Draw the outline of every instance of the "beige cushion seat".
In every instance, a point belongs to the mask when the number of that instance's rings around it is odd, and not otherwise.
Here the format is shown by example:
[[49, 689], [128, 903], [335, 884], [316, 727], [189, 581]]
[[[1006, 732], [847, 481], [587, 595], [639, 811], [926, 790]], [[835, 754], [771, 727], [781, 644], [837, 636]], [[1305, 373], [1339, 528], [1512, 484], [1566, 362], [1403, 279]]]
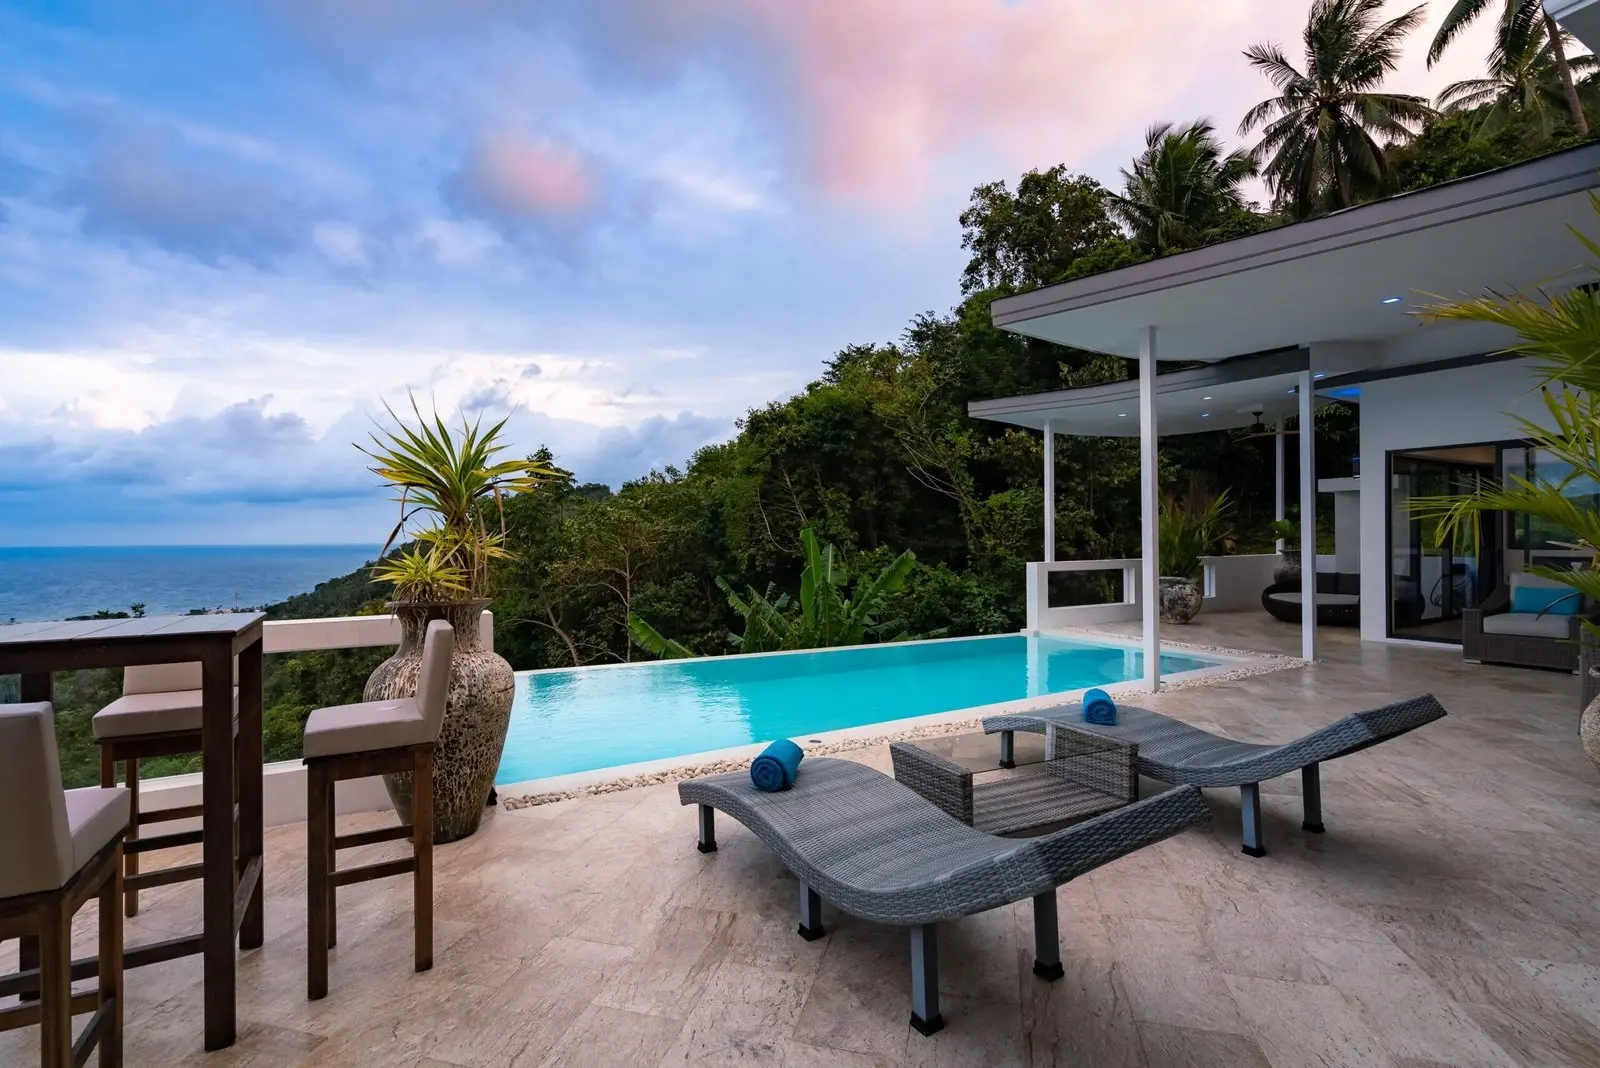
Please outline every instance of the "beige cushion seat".
[[[95, 714], [91, 722], [96, 741], [177, 732], [199, 732], [202, 728], [202, 690], [198, 688], [174, 691], [125, 693]], [[238, 687], [233, 690], [235, 717], [238, 711]]]
[[93, 788], [63, 791], [52, 706], [47, 703], [0, 705], [0, 810], [6, 814], [0, 821], [0, 898], [58, 890], [126, 829], [132, 812], [126, 788]]
[[1537, 613], [1503, 612], [1483, 616], [1481, 628], [1484, 633], [1493, 634], [1564, 639], [1570, 637], [1572, 615], [1548, 613], [1541, 615]]
[[402, 748], [436, 741], [436, 729], [431, 729], [415, 697], [393, 700], [358, 703], [317, 709], [309, 717], [304, 730], [303, 756], [307, 758], [325, 757], [377, 750]]

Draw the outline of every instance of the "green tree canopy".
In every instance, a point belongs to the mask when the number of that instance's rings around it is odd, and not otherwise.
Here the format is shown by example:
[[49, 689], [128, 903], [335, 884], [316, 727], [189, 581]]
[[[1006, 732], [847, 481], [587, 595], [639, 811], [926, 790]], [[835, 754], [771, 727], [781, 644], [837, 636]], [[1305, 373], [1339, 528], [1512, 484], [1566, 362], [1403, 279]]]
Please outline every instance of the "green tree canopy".
[[1380, 137], [1402, 144], [1434, 113], [1422, 97], [1379, 91], [1382, 83], [1398, 64], [1404, 37], [1422, 21], [1424, 4], [1384, 22], [1378, 22], [1384, 0], [1313, 0], [1303, 34], [1304, 69], [1297, 68], [1275, 42], [1253, 44], [1244, 53], [1251, 64], [1265, 74], [1279, 93], [1251, 109], [1238, 126], [1242, 135], [1261, 128], [1262, 135], [1253, 152], [1280, 208], [1302, 219], [1315, 212], [1348, 207], [1386, 187], [1391, 173]]

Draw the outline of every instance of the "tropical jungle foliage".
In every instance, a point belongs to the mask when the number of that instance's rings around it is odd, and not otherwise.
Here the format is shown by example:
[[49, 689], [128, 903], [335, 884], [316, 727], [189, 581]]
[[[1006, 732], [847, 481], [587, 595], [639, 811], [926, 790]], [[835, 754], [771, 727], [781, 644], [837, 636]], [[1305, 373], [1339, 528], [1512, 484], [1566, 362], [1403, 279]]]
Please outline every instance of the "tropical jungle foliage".
[[[771, 583], [763, 595], [750, 586], [742, 597], [721, 575], [715, 579], [732, 609], [744, 620], [743, 633], [727, 635], [732, 649], [744, 653], [823, 648], [863, 644], [869, 639], [899, 641], [931, 635], [913, 635], [896, 621], [879, 621], [879, 613], [888, 596], [902, 588], [916, 561], [910, 549], [898, 555], [873, 577], [860, 579], [851, 597], [844, 596], [850, 577], [834, 544], [821, 544], [811, 528], [800, 531], [799, 539], [806, 566], [801, 573], [798, 601], [777, 592]], [[673, 658], [693, 656], [693, 652], [681, 644], [665, 638], [637, 614], [630, 614], [627, 625], [638, 645], [658, 656]]]
[[[681, 467], [652, 472], [613, 490], [561, 471], [547, 450], [507, 463], [505, 478], [538, 472], [536, 483], [475, 514], [498, 540], [496, 552], [459, 567], [493, 589], [497, 648], [519, 669], [615, 662], [642, 655], [630, 617], [670, 629], [673, 650], [713, 655], [774, 640], [749, 622], [778, 614], [794, 625], [805, 613], [778, 591], [800, 590], [814, 553], [795, 532], [810, 529], [814, 544], [832, 546], [833, 565], [863, 576], [904, 569], [894, 588], [879, 591], [860, 636], [994, 633], [1023, 625], [1025, 563], [1039, 557], [1043, 534], [1040, 435], [967, 417], [970, 400], [1097, 384], [1130, 377], [1128, 362], [1010, 334], [992, 326], [990, 305], [1008, 294], [1279, 226], [1310, 215], [1504, 166], [1584, 141], [1592, 68], [1567, 40], [1503, 28], [1484, 73], [1495, 89], [1464, 88], [1432, 107], [1387, 85], [1401, 39], [1419, 22], [1411, 13], [1382, 23], [1375, 0], [1319, 0], [1311, 5], [1298, 61], [1270, 41], [1250, 47], [1245, 59], [1266, 74], [1276, 94], [1246, 116], [1245, 131], [1262, 131], [1245, 159], [1204, 119], [1157, 123], [1115, 192], [1063, 164], [979, 185], [959, 219], [967, 259], [954, 309], [914, 315], [899, 339], [850, 346], [822, 359], [818, 378], [796, 394], [747, 413], [731, 440], [701, 449]], [[1057, 436], [1056, 552], [1059, 559], [1136, 556], [1139, 543], [1136, 441]], [[1238, 551], [1269, 551], [1274, 481], [1271, 443], [1224, 432], [1164, 439], [1159, 468], [1165, 485], [1231, 492]], [[351, 700], [385, 650], [353, 650], [271, 656], [266, 673], [267, 753], [273, 760], [296, 756], [303, 720], [313, 707]], [[95, 781], [87, 718], [118, 692], [119, 672], [80, 672], [57, 681], [63, 758], [74, 785]], [[1495, 314], [1522, 315], [1548, 362], [1594, 357], [1600, 313], [1582, 302], [1550, 306], [1548, 323], [1513, 304]], [[379, 612], [393, 589], [364, 569], [268, 609], [275, 619]], [[1357, 444], [1353, 411], [1335, 404], [1316, 414], [1318, 476], [1347, 476]], [[402, 533], [401, 557], [379, 575], [406, 581], [428, 571], [404, 555], [428, 550]], [[1249, 165], [1258, 166], [1272, 201], [1264, 210], [1246, 201]], [[1550, 69], [1567, 104], [1561, 67], [1573, 77], [1579, 108], [1551, 106]], [[374, 450], [434, 451], [427, 441], [394, 440]], [[1487, 0], [1461, 0], [1462, 19], [1489, 8]], [[408, 501], [414, 473], [393, 480]]]

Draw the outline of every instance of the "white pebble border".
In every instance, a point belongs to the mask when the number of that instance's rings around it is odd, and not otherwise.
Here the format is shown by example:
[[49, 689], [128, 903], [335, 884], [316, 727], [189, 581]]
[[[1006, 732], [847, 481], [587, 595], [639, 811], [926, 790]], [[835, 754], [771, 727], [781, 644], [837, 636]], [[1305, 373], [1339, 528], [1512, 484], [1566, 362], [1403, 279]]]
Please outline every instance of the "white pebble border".
[[[500, 807], [507, 812], [588, 796], [595, 796], [749, 768], [752, 759], [737, 759], [688, 764], [651, 773], [624, 777], [588, 785], [579, 789], [500, 798]], [[1163, 640], [1163, 645], [1170, 648], [1227, 655], [1252, 661], [1227, 670], [1208, 674], [1194, 679], [1163, 684], [1163, 692], [1194, 689], [1304, 666], [1306, 662], [1299, 658], [1229, 648]], [[892, 742], [971, 732], [982, 727], [981, 717], [965, 720], [947, 721], [879, 736], [855, 737], [832, 743], [806, 746], [806, 755], [831, 755], [884, 745]], [[1145, 694], [1141, 682], [1127, 682], [1104, 688], [1114, 697], [1129, 697]], [[1106, 632], [1078, 631], [1085, 634], [1125, 640], [1127, 636]]]

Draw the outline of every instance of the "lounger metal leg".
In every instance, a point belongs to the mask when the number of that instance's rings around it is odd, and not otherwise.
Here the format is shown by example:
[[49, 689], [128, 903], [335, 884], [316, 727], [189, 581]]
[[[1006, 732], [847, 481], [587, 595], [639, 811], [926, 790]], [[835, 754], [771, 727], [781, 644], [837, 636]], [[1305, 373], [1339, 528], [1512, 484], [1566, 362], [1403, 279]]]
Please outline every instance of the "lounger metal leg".
[[1000, 731], [1000, 749], [999, 768], [1009, 769], [1015, 767], [1014, 748], [1014, 732], [1010, 730]]
[[697, 849], [704, 854], [717, 851], [717, 844], [715, 838], [714, 809], [708, 805], [700, 804], [698, 808], [698, 836]]
[[1262, 821], [1259, 791], [1259, 783], [1241, 785], [1241, 811], [1243, 838], [1242, 852], [1250, 856], [1258, 858], [1264, 856], [1266, 852], [1262, 844]]
[[1302, 786], [1304, 811], [1303, 830], [1314, 833], [1323, 833], [1325, 829], [1322, 819], [1321, 810], [1320, 767], [1316, 762], [1302, 769]]
[[825, 932], [822, 921], [822, 905], [820, 896], [805, 883], [799, 882], [799, 893], [800, 921], [797, 932], [808, 941], [814, 941], [824, 937]]
[[923, 924], [910, 928], [911, 950], [913, 1011], [910, 1022], [911, 1026], [923, 1036], [932, 1035], [943, 1028], [943, 1021], [939, 1011], [936, 924]]
[[1064, 971], [1060, 958], [1056, 893], [1052, 890], [1033, 897], [1036, 958], [1033, 968], [1034, 975], [1052, 982], [1062, 978]]

